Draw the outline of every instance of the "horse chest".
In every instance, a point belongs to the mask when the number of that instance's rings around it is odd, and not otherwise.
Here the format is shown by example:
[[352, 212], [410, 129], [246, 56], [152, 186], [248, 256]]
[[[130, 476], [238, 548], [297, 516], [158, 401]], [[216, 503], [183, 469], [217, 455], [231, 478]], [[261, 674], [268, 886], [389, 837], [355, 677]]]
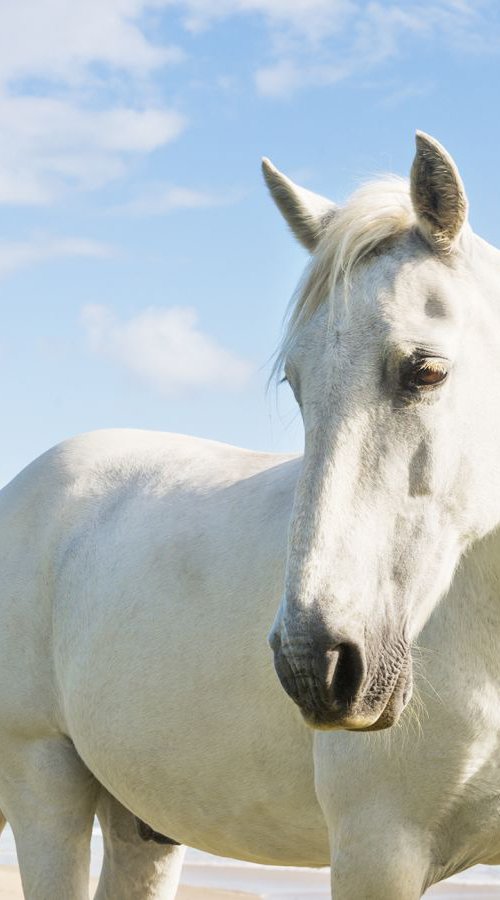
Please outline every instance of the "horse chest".
[[474, 864], [500, 865], [500, 756], [496, 752], [491, 758], [483, 761], [476, 774], [463, 788], [458, 799], [452, 806], [436, 834], [436, 849], [435, 858], [438, 866], [444, 874], [440, 874], [441, 878], [459, 871]]

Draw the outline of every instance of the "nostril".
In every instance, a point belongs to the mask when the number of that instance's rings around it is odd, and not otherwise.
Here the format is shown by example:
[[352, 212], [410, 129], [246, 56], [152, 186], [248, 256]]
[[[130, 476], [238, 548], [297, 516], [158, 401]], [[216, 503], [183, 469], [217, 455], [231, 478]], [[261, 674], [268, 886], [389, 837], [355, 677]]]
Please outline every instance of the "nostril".
[[360, 694], [366, 677], [366, 667], [362, 646], [352, 641], [343, 640], [331, 634], [315, 635], [316, 640], [290, 640], [290, 632], [285, 642], [279, 631], [273, 629], [269, 635], [268, 641], [274, 653], [274, 666], [284, 691], [303, 709], [324, 709], [335, 710], [339, 716], [342, 710], [347, 713], [354, 705]]
[[330, 690], [337, 702], [346, 705], [352, 704], [360, 690], [365, 677], [365, 664], [364, 657], [359, 647], [353, 643], [345, 642], [338, 645], [334, 651], [330, 651], [328, 655], [335, 655], [331, 680], [327, 682]]

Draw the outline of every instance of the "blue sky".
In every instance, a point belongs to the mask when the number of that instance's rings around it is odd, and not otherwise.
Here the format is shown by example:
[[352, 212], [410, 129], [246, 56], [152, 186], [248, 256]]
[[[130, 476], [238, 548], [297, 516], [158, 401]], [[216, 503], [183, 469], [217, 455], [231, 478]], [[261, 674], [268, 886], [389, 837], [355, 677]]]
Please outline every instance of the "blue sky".
[[500, 245], [500, 194], [499, 149], [500, 15], [496, 3], [443, 0], [398, 3], [345, 0], [183, 0], [19, 0], [0, 5], [0, 248], [2, 417], [4, 423], [0, 475], [3, 483], [48, 446], [79, 431], [110, 426], [144, 427], [193, 433], [259, 449], [296, 451], [302, 445], [301, 425], [286, 387], [266, 395], [265, 386], [285, 307], [308, 257], [290, 237], [266, 194], [258, 168], [262, 154], [306, 186], [341, 202], [361, 180], [381, 171], [408, 174], [417, 127], [443, 141], [458, 163], [470, 197], [472, 226], [488, 240]]

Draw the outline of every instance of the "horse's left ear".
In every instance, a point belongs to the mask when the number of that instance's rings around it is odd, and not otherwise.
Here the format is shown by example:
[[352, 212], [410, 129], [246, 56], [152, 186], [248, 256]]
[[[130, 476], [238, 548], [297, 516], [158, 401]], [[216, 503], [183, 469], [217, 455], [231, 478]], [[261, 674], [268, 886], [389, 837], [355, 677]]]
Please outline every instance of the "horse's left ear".
[[262, 162], [262, 169], [265, 181], [276, 204], [296, 237], [311, 253], [315, 251], [328, 222], [331, 218], [336, 208], [333, 202], [323, 197], [297, 185], [275, 167], [268, 159], [264, 158]]
[[426, 239], [434, 246], [439, 249], [449, 250], [457, 239], [467, 219], [468, 204], [463, 184], [457, 168], [452, 158], [436, 140], [422, 132], [416, 132], [416, 153], [411, 172], [411, 196], [421, 231]]

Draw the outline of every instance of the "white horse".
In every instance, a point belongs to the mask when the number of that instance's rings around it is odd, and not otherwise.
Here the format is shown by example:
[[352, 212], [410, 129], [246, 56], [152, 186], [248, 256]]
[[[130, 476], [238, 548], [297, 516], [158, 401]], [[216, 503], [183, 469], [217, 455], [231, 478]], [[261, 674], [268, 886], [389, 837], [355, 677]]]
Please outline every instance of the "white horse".
[[[311, 267], [293, 308], [281, 358], [304, 417], [306, 440], [304, 459], [255, 453], [188, 437], [120, 430], [85, 435], [58, 446], [31, 464], [0, 495], [1, 558], [0, 659], [0, 805], [14, 832], [27, 900], [82, 900], [88, 896], [89, 837], [96, 806], [105, 836], [105, 860], [97, 898], [174, 897], [184, 848], [141, 843], [130, 810], [160, 834], [207, 851], [267, 863], [319, 866], [331, 862], [335, 900], [416, 900], [430, 884], [476, 862], [500, 863], [500, 553], [493, 530], [500, 520], [500, 253], [471, 233], [462, 183], [452, 160], [436, 142], [420, 133], [410, 183], [387, 179], [364, 188], [342, 209], [296, 186], [265, 161], [264, 171], [271, 192], [296, 235], [313, 253]], [[411, 696], [411, 644], [421, 635], [417, 698], [403, 711]], [[293, 704], [278, 684], [266, 638], [283, 594], [271, 634], [276, 670]], [[461, 556], [471, 543], [445, 600], [438, 606]]]

